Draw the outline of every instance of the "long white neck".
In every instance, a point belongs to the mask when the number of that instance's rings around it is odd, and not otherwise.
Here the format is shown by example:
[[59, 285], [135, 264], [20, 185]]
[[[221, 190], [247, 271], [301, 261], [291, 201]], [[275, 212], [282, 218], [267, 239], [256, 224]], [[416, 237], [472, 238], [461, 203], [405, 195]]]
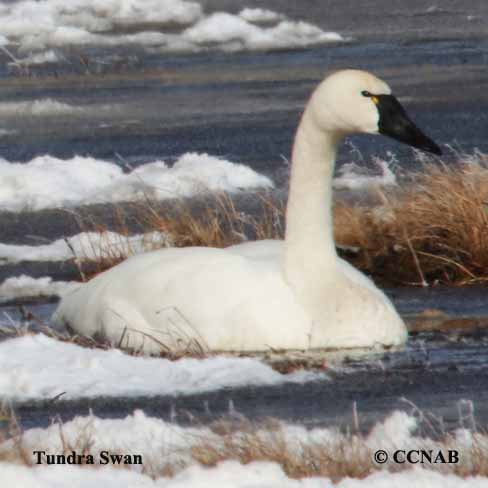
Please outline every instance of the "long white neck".
[[286, 225], [284, 266], [285, 278], [292, 289], [300, 295], [307, 293], [310, 288], [317, 288], [318, 282], [326, 282], [332, 275], [337, 262], [337, 258], [333, 234], [332, 209], [332, 183], [337, 149], [341, 136], [336, 134], [323, 132], [315, 123], [311, 112], [308, 108], [304, 113], [296, 134], [293, 150], [290, 184], [286, 216]]

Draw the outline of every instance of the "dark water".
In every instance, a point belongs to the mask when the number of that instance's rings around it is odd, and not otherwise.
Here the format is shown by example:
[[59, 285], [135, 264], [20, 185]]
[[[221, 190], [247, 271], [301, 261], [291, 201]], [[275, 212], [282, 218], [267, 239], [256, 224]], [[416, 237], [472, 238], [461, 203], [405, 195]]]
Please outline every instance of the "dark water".
[[412, 338], [406, 351], [382, 354], [373, 358], [349, 359], [340, 369], [330, 366], [327, 380], [274, 387], [254, 387], [236, 388], [201, 394], [172, 397], [168, 396], [101, 398], [61, 401], [28, 402], [15, 407], [23, 427], [47, 426], [54, 416], [66, 421], [79, 414], [86, 415], [91, 411], [99, 417], [124, 417], [138, 407], [150, 415], [184, 424], [206, 423], [235, 411], [253, 420], [275, 417], [307, 425], [336, 426], [347, 429], [352, 427], [354, 404], [358, 411], [361, 431], [365, 432], [376, 422], [398, 409], [417, 414], [420, 410], [428, 418], [435, 418], [443, 423], [443, 428], [450, 430], [463, 426], [466, 417], [467, 427], [472, 427], [471, 410], [479, 426], [486, 426], [488, 417], [488, 392], [486, 381], [486, 348], [488, 337], [486, 332], [449, 339], [438, 334], [421, 334]]
[[[66, 61], [54, 66], [33, 68], [28, 78], [7, 67], [7, 55], [0, 55], [0, 101], [21, 101], [50, 97], [68, 103], [90, 105], [95, 109], [84, 114], [59, 117], [20, 117], [0, 115], [0, 128], [15, 129], [20, 133], [0, 138], [0, 154], [7, 159], [25, 161], [44, 153], [66, 158], [80, 153], [118, 161], [120, 156], [136, 165], [158, 157], [170, 160], [187, 151], [204, 151], [250, 165], [273, 175], [281, 165], [281, 156], [289, 157], [292, 138], [302, 109], [313, 87], [329, 71], [348, 66], [370, 70], [388, 80], [398, 96], [406, 98], [406, 105], [416, 121], [440, 143], [453, 145], [462, 150], [487, 149], [488, 40], [486, 34], [488, 4], [482, 0], [445, 0], [439, 6], [427, 0], [400, 1], [310, 0], [304, 3], [275, 0], [249, 0], [244, 6], [276, 9], [294, 19], [302, 19], [351, 38], [351, 42], [326, 45], [305, 50], [231, 54], [213, 51], [196, 54], [151, 54], [136, 47], [109, 49], [74, 47], [61, 51]], [[385, 139], [359, 136], [352, 139], [367, 163], [373, 154], [385, 158], [388, 151], [392, 151], [402, 164], [409, 165], [412, 159], [410, 149]], [[237, 13], [244, 5], [236, 0], [204, 0], [202, 5], [207, 12], [221, 10]], [[355, 157], [346, 145], [340, 153], [339, 164]], [[113, 107], [106, 110], [97, 110], [101, 106]]]
[[[376, 422], [383, 419], [392, 411], [400, 409], [418, 415], [420, 411], [437, 427], [449, 430], [463, 426], [472, 427], [472, 410], [478, 427], [488, 426], [488, 367], [486, 360], [488, 341], [488, 329], [469, 328], [464, 330], [453, 330], [448, 333], [434, 332], [412, 333], [406, 347], [402, 350], [357, 356], [351, 353], [340, 363], [324, 354], [327, 380], [277, 386], [232, 388], [194, 395], [104, 398], [27, 402], [14, 405], [23, 427], [47, 426], [54, 417], [67, 421], [77, 415], [86, 415], [91, 411], [102, 418], [125, 417], [138, 407], [150, 415], [184, 424], [205, 424], [235, 411], [253, 420], [259, 420], [270, 416], [311, 426], [338, 426], [346, 430], [353, 427], [353, 409], [355, 404], [359, 416], [361, 431], [366, 432]], [[488, 303], [484, 288], [470, 288], [463, 291], [449, 288], [416, 289], [388, 289], [389, 295], [400, 312], [406, 317], [411, 317], [429, 308], [438, 308], [453, 318], [488, 316]], [[56, 304], [39, 304], [26, 308], [42, 321], [48, 320]], [[16, 306], [2, 308], [13, 320], [22, 319]], [[431, 436], [439, 432], [426, 431]], [[430, 429], [430, 422], [422, 427]]]
[[[488, 41], [483, 39], [399, 43], [356, 43], [317, 47], [306, 51], [232, 54], [212, 53], [174, 57], [144, 56], [140, 69], [113, 76], [71, 74], [66, 80], [25, 80], [20, 84], [6, 77], [0, 84], [0, 101], [19, 101], [52, 98], [65, 103], [87, 106], [86, 112], [54, 117], [29, 117], [4, 114], [0, 123], [0, 128], [19, 131], [0, 138], [0, 154], [8, 160], [25, 161], [45, 152], [64, 159], [79, 154], [116, 161], [125, 160], [135, 165], [157, 159], [173, 160], [186, 151], [206, 152], [249, 165], [272, 176], [282, 167], [282, 156], [289, 157], [294, 132], [304, 105], [312, 89], [327, 71], [347, 67], [368, 69], [387, 79], [418, 124], [439, 143], [453, 145], [459, 150], [471, 152], [476, 148], [487, 151], [488, 76], [486, 66], [488, 55]], [[404, 165], [411, 166], [413, 158], [409, 148], [383, 137], [351, 136], [350, 141], [362, 156], [346, 144], [340, 152], [338, 164], [363, 159], [367, 165], [373, 155], [388, 159], [390, 151]], [[447, 160], [455, 158], [447, 151]]]
[[210, 10], [225, 10], [235, 13], [242, 8], [243, 3], [248, 7], [267, 8], [281, 12], [295, 19], [302, 19], [320, 26], [323, 30], [334, 30], [362, 41], [371, 40], [420, 40], [446, 38], [469, 38], [486, 36], [486, 23], [488, 8], [485, 0], [444, 0], [437, 2], [430, 0], [372, 0], [368, 1], [346, 0], [308, 0], [304, 2], [285, 2], [281, 0], [249, 0], [242, 2], [235, 0], [205, 0], [201, 3]]
[[[231, 54], [215, 52], [181, 55], [153, 55], [134, 48], [118, 50], [123, 64], [104, 64], [114, 52], [94, 48], [74, 50], [68, 63], [48, 68], [34, 68], [27, 78], [9, 70], [4, 63], [0, 63], [0, 103], [52, 98], [65, 103], [87, 106], [83, 112], [58, 116], [31, 116], [0, 113], [0, 128], [17, 132], [0, 137], [0, 156], [11, 161], [27, 161], [42, 153], [65, 158], [80, 154], [138, 165], [156, 159], [172, 161], [186, 151], [201, 151], [246, 164], [275, 178], [281, 188], [286, 186], [284, 158], [289, 157], [292, 138], [301, 112], [312, 89], [327, 71], [351, 66], [373, 71], [388, 81], [418, 124], [441, 145], [453, 145], [457, 150], [471, 152], [477, 148], [488, 152], [488, 38], [486, 30], [488, 3], [480, 0], [465, 2], [446, 0], [436, 9], [429, 0], [398, 1], [312, 0], [303, 3], [274, 0], [248, 0], [245, 6], [270, 8], [355, 38], [348, 43], [322, 46], [305, 50]], [[47, 425], [54, 414], [66, 420], [91, 408], [95, 414], [108, 417], [122, 417], [136, 408], [167, 419], [174, 410], [177, 421], [188, 423], [192, 417], [203, 423], [229, 411], [229, 401], [240, 412], [252, 418], [275, 416], [307, 424], [350, 426], [355, 402], [363, 430], [395, 408], [412, 409], [411, 402], [424, 411], [443, 417], [450, 429], [460, 425], [460, 412], [472, 399], [477, 421], [485, 427], [488, 421], [488, 368], [485, 361], [488, 336], [481, 330], [462, 333], [413, 335], [406, 350], [367, 359], [350, 359], [344, 369], [330, 369], [328, 381], [278, 387], [244, 388], [180, 397], [123, 398], [29, 403], [15, 406], [24, 426]], [[391, 289], [391, 295], [401, 313], [408, 316], [433, 307], [455, 316], [488, 316], [488, 303], [484, 289], [434, 289]], [[49, 239], [78, 232], [72, 220], [60, 218], [56, 211], [23, 217], [0, 212], [0, 242], [28, 242], [32, 237]], [[340, 151], [338, 165], [354, 160], [370, 166], [373, 155], [389, 160], [391, 151], [401, 166], [413, 166], [412, 150], [381, 137], [354, 136]], [[60, 279], [74, 271], [55, 264], [32, 263], [0, 267], [0, 279], [28, 272], [36, 276], [50, 275]], [[204, 0], [207, 10], [239, 11], [243, 4], [235, 0]], [[48, 319], [53, 305], [43, 304], [33, 309], [42, 319]], [[4, 307], [1, 311], [16, 317], [17, 307]], [[76, 61], [81, 53], [89, 59], [88, 67]], [[452, 162], [458, 156], [447, 149], [445, 159]]]

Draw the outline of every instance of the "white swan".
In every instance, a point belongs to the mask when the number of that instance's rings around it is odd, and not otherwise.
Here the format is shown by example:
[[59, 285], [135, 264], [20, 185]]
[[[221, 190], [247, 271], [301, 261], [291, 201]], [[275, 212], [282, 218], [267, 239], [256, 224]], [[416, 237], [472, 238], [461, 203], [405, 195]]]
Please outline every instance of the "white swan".
[[382, 133], [424, 150], [440, 154], [439, 147], [416, 128], [384, 82], [371, 74], [356, 70], [343, 70], [328, 76], [314, 92], [304, 112], [295, 138], [286, 221], [285, 241], [257, 241], [221, 249], [196, 247], [161, 250], [135, 256], [98, 276], [63, 298], [54, 316], [55, 322], [66, 324], [80, 334], [104, 336], [115, 344], [122, 343], [150, 354], [159, 352], [161, 343], [173, 350], [185, 349], [193, 338], [204, 347], [218, 351], [253, 351], [273, 349], [342, 348], [402, 344], [407, 338], [406, 327], [388, 298], [365, 276], [337, 256], [333, 238], [331, 207], [332, 194], [331, 185], [337, 148], [344, 136], [353, 133]]

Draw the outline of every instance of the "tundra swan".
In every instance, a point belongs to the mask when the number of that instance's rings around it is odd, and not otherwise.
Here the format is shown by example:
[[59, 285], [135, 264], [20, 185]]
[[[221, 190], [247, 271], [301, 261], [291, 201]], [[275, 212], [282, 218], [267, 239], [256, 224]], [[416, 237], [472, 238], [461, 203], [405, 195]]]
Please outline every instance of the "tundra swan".
[[288, 203], [286, 213], [286, 233], [284, 241], [267, 240], [246, 243], [222, 249], [196, 247], [164, 249], [135, 256], [101, 274], [63, 298], [54, 316], [55, 322], [69, 325], [74, 331], [86, 335], [101, 335], [115, 344], [121, 343], [149, 354], [159, 352], [161, 343], [173, 350], [185, 349], [191, 340], [197, 340], [203, 347], [217, 351], [255, 351], [271, 349], [345, 348], [399, 345], [407, 341], [406, 327], [388, 298], [367, 277], [337, 256], [333, 236], [331, 205], [332, 201], [331, 184], [338, 145], [345, 136], [354, 133], [383, 134], [425, 151], [440, 154], [440, 148], [413, 124], [387, 84], [370, 73], [357, 70], [343, 70], [329, 75], [315, 90], [302, 116], [294, 142]]

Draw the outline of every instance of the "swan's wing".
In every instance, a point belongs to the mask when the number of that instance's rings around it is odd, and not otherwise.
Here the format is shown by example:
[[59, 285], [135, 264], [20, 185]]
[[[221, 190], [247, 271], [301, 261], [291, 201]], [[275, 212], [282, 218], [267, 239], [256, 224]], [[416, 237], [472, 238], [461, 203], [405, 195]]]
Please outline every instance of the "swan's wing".
[[232, 246], [227, 247], [225, 251], [235, 255], [241, 256], [250, 260], [257, 260], [264, 264], [277, 264], [281, 265], [284, 251], [284, 241], [280, 240], [273, 240], [269, 239], [265, 240], [247, 242]]
[[[57, 320], [68, 324], [78, 332], [89, 335], [100, 333], [116, 343], [125, 329], [157, 338], [174, 349], [184, 347], [184, 339], [192, 337], [213, 350], [259, 350], [271, 348], [307, 347], [308, 341], [307, 319], [283, 279], [273, 248], [277, 250], [280, 246], [274, 243], [259, 249], [250, 244], [227, 249], [197, 248], [167, 249], [133, 257], [97, 277], [63, 299], [56, 313]], [[180, 347], [167, 339], [176, 331], [180, 332], [176, 340], [183, 341]], [[142, 347], [149, 352], [153, 352], [145, 341]]]

